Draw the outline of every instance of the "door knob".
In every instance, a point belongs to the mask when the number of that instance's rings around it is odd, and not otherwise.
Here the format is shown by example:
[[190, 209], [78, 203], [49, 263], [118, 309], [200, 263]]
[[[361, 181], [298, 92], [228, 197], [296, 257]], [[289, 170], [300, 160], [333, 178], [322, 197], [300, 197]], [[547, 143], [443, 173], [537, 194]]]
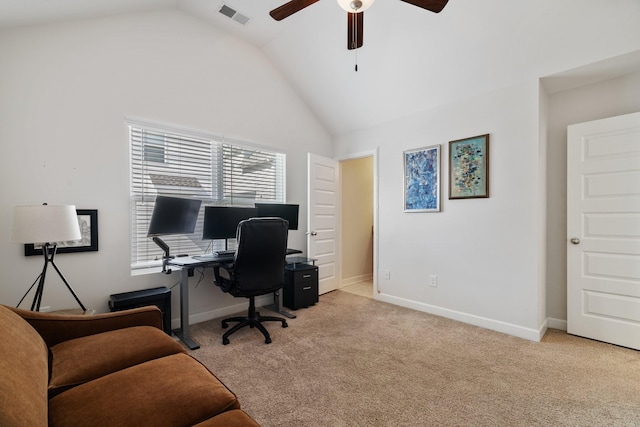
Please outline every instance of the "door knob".
[[306, 233], [312, 236], [316, 236], [317, 234], [317, 232], [316, 231], [313, 231]]
[[580, 239], [578, 238], [571, 238], [570, 241], [572, 244], [576, 245], [580, 244]]

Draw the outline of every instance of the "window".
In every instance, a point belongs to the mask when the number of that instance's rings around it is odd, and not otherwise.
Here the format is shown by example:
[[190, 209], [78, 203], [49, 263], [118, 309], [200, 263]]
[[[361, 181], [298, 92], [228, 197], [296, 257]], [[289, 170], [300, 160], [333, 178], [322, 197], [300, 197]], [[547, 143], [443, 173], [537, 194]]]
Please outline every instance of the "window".
[[[157, 195], [202, 199], [202, 212], [205, 205], [225, 205], [252, 206], [256, 202], [266, 201], [285, 202], [285, 154], [236, 142], [230, 142], [218, 137], [160, 128], [136, 123], [129, 123], [129, 132], [131, 155], [131, 268], [145, 267], [162, 258], [163, 251], [146, 235]], [[208, 251], [211, 244], [214, 250], [224, 248], [224, 242], [202, 241], [203, 216], [201, 212], [194, 235], [163, 236], [163, 240], [171, 247], [172, 253], [186, 253], [193, 255]]]

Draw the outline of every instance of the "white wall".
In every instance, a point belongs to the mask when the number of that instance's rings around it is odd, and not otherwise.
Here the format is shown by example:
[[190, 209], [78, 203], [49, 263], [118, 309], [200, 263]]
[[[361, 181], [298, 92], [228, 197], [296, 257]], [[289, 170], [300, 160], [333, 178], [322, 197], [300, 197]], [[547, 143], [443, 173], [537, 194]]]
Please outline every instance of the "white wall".
[[[423, 112], [379, 127], [336, 138], [336, 155], [341, 156], [379, 147], [379, 238], [378, 299], [458, 319], [532, 339], [538, 338], [542, 322], [539, 305], [544, 306], [540, 290], [541, 225], [539, 216], [543, 164], [540, 157], [539, 138], [539, 87], [537, 81], [531, 81], [471, 98], [466, 101]], [[448, 141], [490, 133], [490, 199], [448, 200]], [[442, 211], [438, 213], [404, 213], [402, 208], [403, 198], [403, 150], [439, 144], [442, 149]], [[438, 275], [438, 287], [429, 287], [429, 275]], [[391, 270], [391, 280], [385, 280], [380, 271]]]
[[[339, 157], [380, 146], [379, 193], [380, 226], [378, 287], [382, 293], [376, 298], [531, 339], [537, 339], [546, 327], [566, 328], [566, 127], [571, 124], [640, 111], [640, 71], [618, 78], [569, 90], [549, 94], [535, 82], [528, 82], [478, 96], [463, 102], [431, 110], [369, 130], [343, 136], [335, 141]], [[443, 150], [442, 213], [402, 213], [402, 150], [441, 143]], [[448, 201], [448, 141], [484, 133], [491, 134], [490, 183], [490, 199]], [[432, 274], [438, 275], [438, 288], [429, 287], [427, 277]], [[383, 280], [383, 270], [391, 270], [391, 280]]]
[[[0, 161], [0, 217], [0, 268], [4, 275], [0, 287], [0, 304], [15, 305], [43, 267], [41, 257], [23, 257], [21, 245], [9, 243], [12, 206], [22, 204], [73, 204], [82, 209], [99, 209], [99, 252], [58, 255], [57, 262], [85, 305], [106, 312], [109, 294], [157, 286], [173, 286], [179, 279], [178, 274], [131, 276], [129, 241], [129, 151], [125, 118], [134, 117], [189, 128], [285, 150], [288, 156], [287, 181], [289, 202], [302, 204], [301, 217], [306, 217], [306, 154], [309, 150], [328, 157], [333, 153], [330, 137], [260, 50], [237, 40], [177, 11], [161, 11], [35, 27], [0, 32], [0, 141], [3, 151]], [[214, 287], [208, 272], [201, 284], [191, 286], [191, 316], [197, 321], [216, 315], [219, 309], [237, 302]], [[75, 307], [75, 302], [54, 275], [50, 273], [46, 284], [43, 305], [56, 309]], [[304, 222], [302, 229], [290, 233], [290, 247], [306, 248]], [[178, 287], [173, 292], [174, 319], [178, 317]]]
[[547, 219], [548, 184], [547, 186], [548, 168], [547, 154], [548, 150], [547, 130], [548, 126], [547, 122], [549, 105], [548, 104], [548, 99], [541, 84], [539, 84], [538, 91], [538, 135], [539, 141], [538, 145], [539, 149], [538, 156], [539, 173], [538, 196], [538, 220], [539, 224], [538, 229], [538, 263], [537, 286], [538, 293], [537, 304], [539, 327], [541, 334], [546, 330], [547, 324], [547, 271], [548, 265], [547, 252], [548, 226]]
[[547, 284], [547, 314], [550, 320], [548, 325], [566, 330], [567, 279], [566, 260], [567, 233], [566, 228], [566, 174], [567, 152], [566, 142], [568, 125], [631, 113], [640, 111], [640, 71], [622, 77], [565, 91], [549, 94], [549, 112], [547, 137], [548, 141], [548, 208], [547, 217], [549, 226], [548, 233], [547, 259], [548, 263]]

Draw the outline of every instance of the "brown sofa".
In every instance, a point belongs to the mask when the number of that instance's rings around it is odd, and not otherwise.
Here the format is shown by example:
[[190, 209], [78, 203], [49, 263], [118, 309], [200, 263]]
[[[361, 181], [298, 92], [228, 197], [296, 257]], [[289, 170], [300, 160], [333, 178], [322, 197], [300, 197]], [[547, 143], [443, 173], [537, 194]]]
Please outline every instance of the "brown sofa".
[[162, 331], [162, 315], [155, 306], [90, 316], [80, 316], [33, 312], [0, 306], [0, 427], [30, 426], [159, 426], [238, 427], [259, 425], [241, 409], [237, 397], [204, 366], [186, 353], [181, 345]]

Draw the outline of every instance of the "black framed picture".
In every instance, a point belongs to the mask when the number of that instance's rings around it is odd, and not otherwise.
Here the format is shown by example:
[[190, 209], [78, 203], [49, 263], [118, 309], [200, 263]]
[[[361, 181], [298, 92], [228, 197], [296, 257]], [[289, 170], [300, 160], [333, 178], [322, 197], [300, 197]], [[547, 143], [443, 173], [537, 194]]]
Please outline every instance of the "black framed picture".
[[[81, 240], [74, 241], [52, 242], [48, 242], [57, 244], [57, 253], [70, 253], [77, 252], [98, 251], [98, 211], [95, 209], [76, 209], [81, 235]], [[24, 252], [26, 256], [43, 255], [42, 244], [25, 244]]]

